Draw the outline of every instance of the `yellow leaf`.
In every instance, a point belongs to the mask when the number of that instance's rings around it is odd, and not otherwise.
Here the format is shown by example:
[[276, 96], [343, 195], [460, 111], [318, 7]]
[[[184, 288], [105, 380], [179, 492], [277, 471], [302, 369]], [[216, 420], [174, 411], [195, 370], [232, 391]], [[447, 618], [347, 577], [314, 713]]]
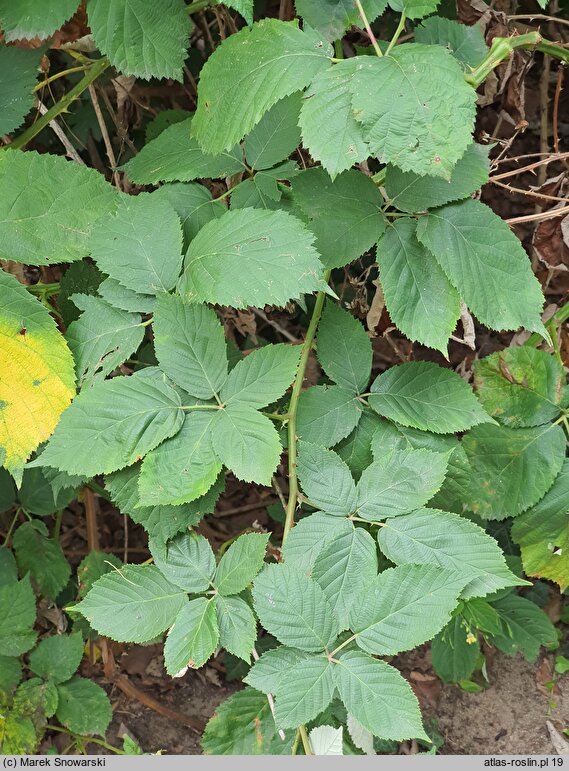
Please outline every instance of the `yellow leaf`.
[[65, 341], [48, 312], [13, 276], [0, 270], [0, 461], [20, 484], [23, 467], [32, 452], [51, 435], [64, 409], [68, 406], [75, 394], [75, 380], [73, 359]]

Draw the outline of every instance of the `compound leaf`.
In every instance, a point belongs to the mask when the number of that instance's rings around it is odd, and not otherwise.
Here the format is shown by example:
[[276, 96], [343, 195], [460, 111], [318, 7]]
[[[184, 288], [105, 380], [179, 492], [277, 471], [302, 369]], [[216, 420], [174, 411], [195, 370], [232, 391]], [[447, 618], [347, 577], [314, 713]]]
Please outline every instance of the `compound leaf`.
[[[328, 600], [320, 586], [302, 573], [302, 571], [287, 564], [266, 565], [254, 582], [253, 595], [256, 612], [264, 628], [284, 644], [310, 652], [321, 651], [331, 643], [338, 633], [338, 622]], [[293, 596], [295, 601], [291, 602]]]
[[521, 244], [505, 222], [488, 207], [479, 201], [468, 199], [438, 209], [421, 218], [417, 232], [418, 238], [433, 255], [468, 306], [482, 323], [496, 330], [514, 330], [521, 326], [541, 334], [546, 334], [540, 318], [543, 300], [540, 284], [533, 274], [530, 262]]
[[52, 434], [61, 414], [73, 399], [75, 379], [73, 360], [66, 343], [46, 309], [12, 275], [0, 270], [0, 290], [2, 297], [0, 318], [0, 461], [18, 482], [22, 481], [23, 466], [32, 452]]
[[198, 597], [188, 602], [186, 601], [177, 616], [165, 642], [164, 651], [165, 670], [172, 676], [178, 676], [185, 671], [186, 667], [196, 669], [201, 667], [213, 654], [218, 644], [219, 635], [214, 598]]
[[104, 575], [95, 583], [87, 596], [72, 609], [82, 614], [96, 631], [119, 642], [146, 642], [161, 634], [171, 626], [186, 601], [186, 593], [166, 579], [157, 567], [150, 565], [125, 565], [120, 569]]
[[164, 376], [157, 370], [149, 368], [129, 376], [95, 383], [92, 388], [82, 391], [63, 415], [53, 435], [42, 454], [30, 466], [51, 466], [71, 474], [77, 474], [89, 477], [102, 473], [108, 473], [134, 463], [166, 439], [179, 431], [184, 420], [179, 394], [165, 380]]
[[409, 362], [394, 367], [383, 373], [375, 380], [371, 387], [372, 394], [368, 400], [371, 407], [380, 414], [405, 426], [442, 434], [466, 430], [476, 424], [493, 421], [482, 408], [470, 388], [461, 377], [451, 370], [440, 367], [430, 362]]
[[301, 31], [296, 22], [284, 22], [274, 19], [265, 19], [249, 28], [245, 28], [227, 38], [207, 61], [200, 74], [200, 90], [197, 109], [191, 131], [202, 147], [213, 154], [232, 147], [259, 122], [265, 113], [281, 99], [308, 86], [316, 74], [330, 66], [331, 46], [312, 30]]
[[448, 51], [439, 46], [427, 46], [414, 43], [397, 46], [387, 57], [360, 57], [354, 79], [352, 103], [356, 118], [362, 123], [370, 154], [376, 155], [381, 163], [392, 163], [407, 171], [449, 179], [455, 165], [471, 142], [477, 93], [465, 82], [461, 66]]
[[191, 242], [184, 261], [184, 272], [178, 284], [178, 291], [190, 302], [209, 302], [241, 308], [248, 305], [261, 306], [266, 304], [283, 305], [302, 294], [326, 288], [321, 277], [323, 268], [317, 252], [312, 245], [314, 237], [300, 220], [282, 210], [274, 211], [248, 208], [229, 211], [217, 220], [207, 223]]
[[142, 79], [161, 78], [170, 78], [183, 81], [183, 68], [188, 44], [191, 25], [183, 0], [165, 0], [158, 5], [139, 0], [89, 0], [88, 7], [89, 25], [99, 50], [108, 57], [112, 65], [124, 75], [133, 75]]

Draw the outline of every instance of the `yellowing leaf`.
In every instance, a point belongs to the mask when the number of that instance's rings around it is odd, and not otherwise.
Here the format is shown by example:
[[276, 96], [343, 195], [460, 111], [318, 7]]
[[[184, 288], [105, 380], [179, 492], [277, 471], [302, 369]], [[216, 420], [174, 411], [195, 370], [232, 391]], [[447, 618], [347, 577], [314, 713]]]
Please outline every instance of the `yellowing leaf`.
[[33, 450], [51, 435], [63, 411], [70, 403], [75, 393], [75, 380], [73, 360], [66, 343], [48, 312], [12, 275], [0, 271], [0, 295], [2, 299], [0, 310], [0, 461], [20, 483], [23, 467]]

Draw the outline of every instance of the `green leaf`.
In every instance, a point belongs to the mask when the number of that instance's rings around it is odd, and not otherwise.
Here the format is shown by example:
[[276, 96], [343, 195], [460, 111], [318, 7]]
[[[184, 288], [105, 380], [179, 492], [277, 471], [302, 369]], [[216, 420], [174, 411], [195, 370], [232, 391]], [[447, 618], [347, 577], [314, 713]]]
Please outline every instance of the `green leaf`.
[[266, 565], [254, 582], [253, 597], [256, 611], [262, 625], [282, 643], [310, 652], [320, 651], [327, 647], [338, 634], [338, 623], [331, 606], [320, 586], [305, 575], [298, 569], [286, 564]]
[[564, 464], [553, 485], [538, 503], [515, 519], [511, 531], [513, 540], [520, 545], [524, 572], [530, 576], [548, 579], [556, 582], [563, 592], [569, 584], [569, 524], [567, 514], [569, 510], [569, 461], [565, 460]]
[[293, 346], [289, 344], [270, 344], [250, 353], [233, 368], [221, 389], [220, 396], [224, 404], [240, 403], [260, 409], [274, 402], [281, 397], [291, 384], [295, 376], [301, 352], [300, 346]]
[[277, 731], [266, 696], [252, 688], [248, 687], [232, 695], [217, 708], [213, 717], [209, 720], [202, 737], [202, 746], [205, 754], [222, 755], [252, 755], [285, 754], [290, 753], [294, 736], [294, 731], [283, 742]]
[[214, 554], [208, 541], [205, 537], [192, 533], [181, 533], [165, 544], [154, 541], [150, 542], [151, 551], [156, 566], [168, 581], [181, 588], [186, 592], [195, 593], [205, 592], [212, 587], [216, 567]]
[[257, 533], [248, 533], [242, 535], [234, 541], [224, 554], [217, 568], [213, 582], [220, 595], [225, 596], [238, 594], [248, 586], [259, 572], [263, 565], [269, 534]]
[[89, 734], [98, 734], [104, 736], [112, 717], [112, 708], [108, 697], [104, 690], [93, 681], [77, 676], [67, 682], [57, 686], [58, 704], [56, 715], [60, 723], [71, 731], [84, 735]]
[[449, 179], [455, 165], [471, 142], [475, 114], [476, 92], [465, 82], [461, 66], [451, 54], [440, 46], [427, 46], [414, 43], [397, 46], [387, 57], [360, 57], [353, 83], [353, 108], [357, 119], [363, 124], [364, 136], [372, 155], [376, 155], [381, 163], [392, 163], [407, 171]]
[[464, 579], [469, 582], [460, 595], [466, 599], [487, 594], [524, 583], [508, 569], [503, 555], [496, 541], [471, 521], [454, 514], [432, 509], [421, 509], [406, 516], [388, 520], [378, 533], [380, 550], [396, 565], [415, 564], [436, 565], [452, 573], [458, 579]]
[[79, 599], [83, 599], [98, 579], [115, 568], [119, 568], [122, 564], [120, 559], [112, 554], [92, 550], [83, 559], [77, 569], [77, 578], [79, 586], [79, 591], [78, 595]]
[[248, 604], [239, 597], [226, 597], [219, 595], [215, 599], [216, 607], [217, 621], [219, 629], [219, 644], [229, 652], [249, 663], [251, 659], [251, 652], [254, 646], [257, 634], [257, 623], [253, 613]]
[[106, 477], [106, 486], [110, 493], [113, 501], [122, 512], [127, 514], [137, 523], [142, 525], [146, 530], [150, 538], [165, 542], [188, 527], [197, 524], [205, 513], [212, 513], [224, 483], [222, 475], [206, 494], [188, 504], [176, 506], [175, 505], [140, 507], [139, 491], [138, 487], [140, 463], [117, 472]]
[[295, 728], [316, 718], [331, 702], [335, 687], [332, 671], [332, 664], [324, 654], [313, 655], [304, 656], [294, 665], [283, 672], [275, 696], [275, 722], [281, 728]]
[[75, 380], [72, 355], [48, 312], [25, 288], [14, 276], [0, 270], [0, 290], [2, 297], [2, 307], [0, 311], [0, 429], [0, 462], [14, 478], [17, 484], [21, 484], [24, 464], [35, 449], [51, 435], [63, 411], [69, 404], [75, 392]]
[[353, 431], [347, 438], [336, 445], [335, 450], [343, 461], [348, 465], [355, 479], [358, 479], [363, 471], [373, 460], [371, 445], [372, 438], [381, 419], [376, 414], [369, 411], [364, 411], [361, 416], [356, 427]]
[[462, 444], [471, 466], [471, 485], [469, 499], [470, 508], [484, 519], [502, 520], [516, 515], [536, 504], [552, 485], [564, 462], [566, 444], [565, 435], [561, 426], [546, 425], [534, 428], [512, 429], [500, 426], [478, 426], [465, 436]]
[[82, 391], [63, 415], [45, 450], [30, 466], [50, 465], [72, 474], [82, 474], [89, 477], [102, 473], [109, 473], [134, 462], [179, 430], [184, 420], [179, 394], [169, 385], [158, 371], [147, 369], [126, 377], [96, 383], [92, 388]]
[[212, 429], [215, 412], [201, 412], [197, 411], [188, 413], [180, 431], [173, 437], [168, 439], [147, 455], [142, 462], [139, 480], [139, 507], [172, 505], [177, 506], [195, 501], [207, 493], [218, 477], [222, 465], [214, 451], [212, 441]]
[[[56, 491], [56, 485], [50, 481], [51, 472], [59, 473], [46, 467], [34, 469], [25, 469], [22, 477], [22, 481], [18, 496], [18, 501], [26, 511], [31, 512], [38, 516], [48, 516], [64, 509], [76, 496], [76, 490], [77, 486], [61, 488]], [[84, 480], [79, 478], [68, 478], [78, 480], [80, 485]]]
[[467, 501], [469, 497], [471, 478], [471, 470], [469, 461], [462, 445], [458, 445], [449, 457], [446, 477], [439, 491], [430, 502], [431, 507], [460, 514], [464, 513], [467, 508]]
[[440, 367], [430, 362], [409, 362], [391, 368], [379, 376], [371, 386], [372, 395], [368, 399], [369, 405], [380, 414], [403, 425], [442, 434], [466, 430], [476, 424], [493, 421], [482, 408], [470, 388], [461, 377], [451, 370]]
[[451, 614], [458, 602], [458, 597], [466, 582], [450, 572], [431, 565], [405, 565], [385, 570], [360, 594], [366, 601], [352, 605], [350, 617], [350, 627], [357, 635], [356, 642], [363, 650], [376, 655], [393, 655], [416, 647], [433, 638], [450, 620]]
[[448, 625], [433, 641], [431, 645], [433, 666], [438, 676], [446, 683], [454, 683], [470, 677], [476, 666], [480, 653], [480, 646], [478, 640], [472, 633], [468, 625], [461, 616], [455, 616]]
[[318, 512], [303, 519], [297, 523], [290, 533], [283, 547], [283, 558], [286, 564], [309, 574], [312, 570], [317, 557], [327, 543], [336, 538], [352, 531], [352, 524], [345, 517], [330, 516]]
[[433, 452], [445, 454], [450, 457], [452, 452], [457, 450], [460, 446], [455, 436], [436, 434], [398, 425], [390, 421], [378, 418], [371, 443], [371, 450], [375, 459], [379, 460], [382, 456], [391, 454], [395, 451], [407, 454], [420, 449], [429, 450]]
[[323, 755], [334, 756], [343, 755], [343, 727], [335, 728], [329, 725], [321, 725], [311, 729], [309, 736], [310, 745], [314, 755]]
[[[191, 137], [192, 115], [186, 119], [166, 128], [154, 139], [148, 142], [137, 155], [132, 158], [122, 167], [131, 181], [137, 184], [157, 184], [163, 182], [187, 182], [205, 177], [219, 178], [244, 171], [241, 149], [237, 146], [227, 152], [211, 155], [203, 151], [196, 140]], [[166, 193], [161, 193], [157, 197], [171, 199]], [[172, 200], [168, 201], [177, 209]]]
[[505, 222], [488, 207], [479, 201], [468, 199], [459, 203], [451, 204], [431, 212], [420, 220], [417, 233], [418, 238], [434, 256], [468, 306], [482, 323], [496, 330], [514, 330], [521, 326], [541, 334], [545, 331], [540, 318], [543, 300], [540, 284], [532, 273], [531, 264], [521, 244]]
[[478, 65], [486, 55], [488, 51], [480, 26], [476, 24], [469, 26], [450, 19], [438, 16], [431, 16], [414, 29], [415, 39], [418, 43], [444, 46], [448, 48], [456, 59], [464, 65], [465, 69]]
[[357, 486], [357, 513], [362, 518], [371, 521], [377, 521], [407, 513], [426, 504], [440, 488], [445, 477], [447, 466], [447, 456], [441, 453], [436, 453], [423, 449], [405, 451], [396, 451], [382, 456], [368, 467], [362, 474]]
[[531, 662], [536, 660], [542, 645], [552, 647], [557, 643], [558, 639], [555, 628], [544, 611], [528, 599], [512, 594], [501, 599], [493, 604], [503, 623], [503, 634], [493, 636], [492, 641], [498, 649], [509, 655], [514, 655], [518, 652], [522, 653], [525, 659]]
[[[99, 295], [107, 304], [112, 306], [116, 309], [127, 311], [131, 313], [153, 313], [156, 299], [153, 295], [140, 294], [123, 286], [115, 279], [108, 277], [102, 281], [97, 290]], [[77, 294], [71, 302], [76, 302]]]
[[0, 259], [7, 259], [31, 265], [42, 265], [80, 260], [89, 252], [88, 245], [89, 236], [94, 225], [101, 217], [114, 211], [119, 200], [117, 191], [106, 182], [103, 176], [94, 170], [51, 153], [41, 154], [29, 152], [2, 152], [0, 159]]
[[76, 633], [69, 635], [55, 635], [43, 639], [31, 654], [29, 660], [30, 668], [33, 673], [46, 680], [50, 680], [56, 684], [69, 680], [78, 668], [83, 655], [83, 639], [81, 634]]
[[236, 10], [245, 20], [250, 27], [253, 23], [253, 0], [229, 0], [228, 2], [224, 3], [227, 7]]
[[[302, 16], [306, 24], [322, 33], [330, 41], [334, 41], [343, 37], [346, 30], [353, 26], [362, 26], [361, 18], [358, 10], [350, 0], [296, 0], [295, 5], [298, 15]], [[367, 18], [370, 23], [385, 11], [387, 4], [387, 0], [363, 0], [362, 5]]]
[[158, 6], [139, 0], [89, 0], [88, 7], [89, 25], [98, 48], [103, 54], [107, 55], [112, 65], [123, 74], [145, 79], [158, 78], [171, 78], [181, 82], [183, 78], [183, 68], [188, 44], [191, 25], [183, 0], [165, 0]]
[[446, 356], [448, 341], [460, 316], [460, 297], [434, 258], [416, 238], [417, 222], [411, 219], [400, 218], [390, 225], [378, 244], [377, 255], [381, 282], [388, 311], [392, 320], [409, 339], [439, 350]]
[[350, 628], [350, 613], [367, 593], [366, 588], [377, 575], [378, 566], [376, 545], [373, 538], [364, 529], [352, 527], [351, 532], [339, 535], [323, 547], [316, 559], [311, 577], [320, 585], [331, 605], [341, 630]]
[[15, 688], [22, 678], [22, 666], [16, 657], [0, 656], [0, 691], [10, 692]]
[[389, 0], [389, 4], [392, 9], [400, 13], [404, 12], [407, 18], [414, 19], [419, 19], [434, 13], [441, 0]]
[[37, 635], [32, 629], [36, 619], [36, 610], [35, 597], [31, 587], [29, 577], [25, 576], [22, 580], [16, 583], [11, 582], [0, 585], [0, 655], [9, 656], [18, 656], [32, 648], [35, 643]]
[[298, 475], [303, 490], [313, 505], [334, 516], [345, 516], [356, 511], [356, 488], [350, 470], [335, 452], [323, 448], [308, 442], [299, 442], [297, 467]]
[[349, 170], [331, 180], [327, 172], [321, 166], [302, 171], [292, 182], [293, 199], [307, 218], [308, 225], [316, 237], [315, 245], [327, 268], [341, 267], [358, 258], [375, 244], [386, 228], [386, 219], [381, 211], [384, 201], [377, 187], [370, 178], [359, 171]]
[[464, 619], [472, 627], [488, 634], [500, 634], [502, 630], [502, 623], [496, 609], [488, 601], [481, 598], [474, 598], [464, 603], [461, 611]]
[[0, 547], [0, 586], [6, 586], [10, 584], [18, 582], [18, 576], [17, 565], [13, 554], [11, 550], [4, 546]]
[[178, 587], [169, 582], [154, 565], [125, 565], [121, 569], [105, 575], [96, 582], [89, 593], [73, 610], [82, 614], [96, 631], [120, 642], [145, 642], [156, 637], [170, 627], [186, 601], [186, 594]]
[[10, 510], [16, 501], [16, 489], [13, 478], [11, 476], [4, 468], [0, 468], [0, 514]]
[[296, 22], [284, 22], [273, 19], [265, 19], [249, 28], [243, 29], [227, 38], [209, 58], [201, 71], [198, 107], [191, 131], [204, 149], [213, 153], [228, 149], [241, 140], [260, 120], [265, 113], [281, 99], [308, 86], [316, 74], [330, 66], [331, 47], [312, 30], [301, 31]]
[[559, 414], [563, 386], [565, 381], [563, 369], [556, 359], [545, 351], [525, 346], [511, 347], [474, 362], [473, 366], [474, 382], [478, 397], [487, 411], [502, 424], [515, 428], [535, 426], [546, 423], [556, 418]]
[[[402, 171], [396, 166], [388, 165], [386, 169], [385, 187], [392, 204], [401, 211], [415, 213], [468, 197], [488, 181], [489, 173], [489, 146], [483, 146], [473, 143], [467, 149], [462, 157], [457, 162], [448, 181], [443, 179], [429, 176], [421, 176], [411, 171]], [[461, 24], [461, 29], [474, 29]]]
[[214, 201], [208, 188], [203, 185], [194, 183], [174, 183], [161, 186], [154, 194], [156, 198], [164, 198], [175, 210], [181, 221], [184, 238], [184, 248], [186, 249], [191, 241], [205, 224], [220, 217], [226, 210], [225, 204], [221, 201]]
[[64, 588], [71, 575], [71, 569], [62, 549], [57, 541], [48, 537], [48, 530], [44, 523], [36, 520], [32, 520], [21, 525], [16, 531], [13, 538], [13, 543], [17, 562], [21, 574], [29, 573], [47, 598], [51, 600], [55, 600], [60, 591]]
[[280, 646], [264, 653], [253, 665], [243, 681], [266, 694], [278, 692], [283, 675], [300, 661], [306, 658], [306, 654], [296, 649], [284, 646]]
[[398, 741], [411, 738], [428, 738], [423, 729], [419, 706], [411, 688], [398, 671], [384, 662], [373, 658], [361, 652], [349, 651], [341, 653], [339, 662], [334, 668], [334, 677], [343, 703], [360, 724], [377, 736], [384, 739], [393, 739]]
[[214, 598], [199, 597], [185, 603], [177, 616], [165, 642], [164, 651], [164, 657], [166, 672], [172, 676], [179, 676], [184, 673], [186, 667], [196, 669], [202, 666], [213, 654], [218, 644], [219, 636]]
[[241, 308], [248, 305], [261, 306], [266, 304], [283, 305], [302, 294], [323, 289], [322, 266], [318, 254], [312, 245], [314, 237], [297, 218], [283, 211], [268, 211], [256, 209], [231, 210], [218, 219], [205, 225], [190, 244], [184, 263], [184, 272], [178, 284], [178, 291], [190, 302], [209, 302]]
[[301, 128], [303, 143], [315, 160], [320, 162], [332, 178], [355, 164], [366, 160], [370, 154], [368, 146], [364, 139], [362, 127], [355, 119], [352, 109], [352, 85], [359, 62], [359, 58], [353, 57], [341, 61], [321, 72], [315, 77], [305, 95], [300, 115], [299, 124]]
[[[182, 231], [177, 214], [167, 201], [153, 198], [151, 194], [140, 193], [139, 195], [121, 198], [116, 214], [98, 223], [93, 229], [89, 243], [93, 258], [99, 267], [122, 285], [139, 293], [153, 295], [173, 288], [178, 278], [182, 263]], [[160, 227], [156, 229], [156, 222], [160, 222]]]
[[[37, 37], [44, 39], [50, 36], [75, 14], [78, 4], [78, 0], [16, 0], [0, 0], [0, 25], [4, 32], [6, 42], [25, 39], [30, 40]], [[19, 50], [14, 47], [6, 50]]]
[[[21, 125], [34, 104], [35, 100], [33, 89], [36, 84], [40, 56], [36, 50], [27, 50], [20, 48], [3, 45], [0, 50], [0, 135], [5, 135], [10, 133]], [[0, 26], [4, 29], [5, 3], [0, 1]]]
[[155, 348], [160, 366], [168, 376], [188, 393], [200, 399], [209, 400], [220, 390], [227, 377], [227, 354], [223, 328], [215, 312], [206, 306], [186, 303], [177, 295], [159, 294], [154, 318]]
[[73, 295], [73, 301], [83, 312], [79, 319], [71, 323], [66, 334], [67, 342], [75, 360], [78, 383], [80, 388], [90, 385], [96, 380], [103, 379], [134, 353], [142, 342], [145, 330], [141, 323], [141, 316], [136, 313], [131, 313], [114, 308], [102, 299], [86, 295]]
[[329, 300], [325, 306], [318, 329], [317, 342], [317, 354], [319, 362], [327, 376], [341, 386], [359, 393], [365, 391], [371, 374], [372, 358], [372, 348], [370, 340], [361, 323], [347, 311]]
[[333, 446], [350, 434], [359, 421], [362, 411], [361, 405], [354, 392], [337, 385], [331, 386], [314, 386], [302, 392], [298, 401], [297, 416], [297, 435], [304, 440], [326, 447]]
[[366, 755], [375, 755], [374, 744], [374, 738], [372, 734], [357, 721], [351, 713], [348, 713], [346, 722], [348, 731], [351, 739], [353, 743], [357, 748], [362, 750]]
[[246, 404], [237, 402], [217, 412], [212, 425], [212, 438], [214, 450], [222, 462], [241, 480], [270, 486], [272, 476], [279, 462], [282, 449], [278, 433], [269, 419]]
[[57, 299], [59, 309], [62, 315], [65, 326], [69, 326], [71, 322], [79, 318], [80, 312], [70, 299], [71, 295], [80, 294], [96, 295], [99, 287], [103, 281], [104, 276], [95, 265], [84, 260], [70, 264], [61, 277], [59, 291]]
[[244, 143], [245, 155], [250, 166], [257, 170], [268, 169], [287, 158], [297, 147], [300, 143], [300, 130], [298, 126], [299, 115], [302, 101], [301, 94], [297, 92], [280, 100], [263, 116], [258, 124], [246, 138]]

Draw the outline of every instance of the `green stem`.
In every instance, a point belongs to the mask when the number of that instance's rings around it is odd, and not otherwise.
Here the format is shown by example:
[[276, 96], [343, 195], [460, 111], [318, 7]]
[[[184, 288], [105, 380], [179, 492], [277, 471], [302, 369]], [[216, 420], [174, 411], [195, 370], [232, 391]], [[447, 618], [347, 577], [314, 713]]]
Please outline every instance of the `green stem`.
[[211, 6], [218, 5], [218, 0], [195, 0], [186, 7], [186, 11], [189, 15], [206, 9]]
[[63, 510], [61, 509], [56, 512], [54, 528], [53, 533], [53, 540], [57, 542], [59, 541], [59, 539], [61, 528]]
[[68, 109], [72, 102], [84, 92], [110, 65], [109, 60], [104, 57], [94, 62], [91, 65], [83, 78], [68, 92], [30, 127], [8, 145], [4, 146], [3, 150], [10, 149], [21, 149], [46, 127], [53, 120], [60, 114]]
[[303, 744], [305, 755], [312, 755], [314, 754], [311, 747], [310, 742], [305, 726], [301, 725], [298, 729]]
[[182, 406], [181, 409], [185, 411], [200, 410], [214, 410], [218, 411], [221, 408], [219, 404], [214, 405], [198, 405]]
[[[556, 327], [569, 319], [569, 303], [567, 303], [555, 313], [547, 323]], [[537, 333], [533, 333], [526, 342], [525, 345], [534, 347], [543, 342], [543, 338], [541, 334]]]
[[346, 640], [329, 654], [329, 658], [333, 658], [335, 654], [339, 652], [342, 649], [355, 640], [357, 636], [358, 635], [354, 634]]
[[48, 724], [46, 726], [47, 730], [53, 731], [65, 734], [71, 737], [76, 741], [79, 741], [86, 744], [96, 744], [118, 755], [128, 755], [128, 753], [113, 746], [102, 740], [94, 738], [90, 736], [83, 736], [72, 731]]
[[397, 27], [392, 39], [391, 40], [385, 53], [387, 56], [391, 50], [397, 42], [404, 28], [405, 24], [407, 18], [405, 13], [403, 12], [400, 19]]
[[266, 412], [262, 412], [262, 414], [270, 418], [271, 419], [282, 422], [285, 422], [289, 420], [290, 416], [288, 413], [282, 414]]
[[371, 27], [364, 10], [362, 4], [360, 0], [355, 0], [355, 4], [358, 10], [363, 23], [371, 42], [377, 56], [382, 57], [383, 55]]
[[105, 500], [110, 501], [111, 499], [109, 494], [105, 489], [92, 480], [85, 484], [86, 488], [87, 487], [97, 494], [97, 495]]
[[51, 283], [46, 283], [38, 282], [37, 284], [27, 285], [25, 287], [28, 291], [41, 297], [48, 298], [59, 293], [60, 291], [60, 286], [59, 282]]
[[[299, 400], [302, 389], [306, 367], [324, 304], [326, 293], [322, 290], [317, 296], [313, 312], [302, 348], [299, 365], [293, 386], [288, 413], [289, 417], [288, 430], [288, 463], [289, 489], [282, 542], [284, 544], [289, 533], [294, 524], [294, 517], [297, 504], [298, 486], [297, 471], [296, 467], [297, 451], [296, 420]], [[324, 280], [328, 282], [330, 275], [330, 270], [324, 274]]]
[[32, 90], [33, 94], [38, 91], [52, 82], [68, 75], [77, 72], [84, 71], [88, 68], [84, 65], [74, 67], [58, 72], [42, 81], [37, 84]]
[[469, 73], [465, 74], [465, 80], [474, 87], [478, 87], [499, 64], [510, 56], [513, 51], [518, 48], [529, 50], [536, 50], [569, 63], [569, 50], [558, 44], [543, 39], [537, 30], [525, 34], [504, 38], [498, 37], [493, 40], [490, 50], [484, 59]]
[[372, 175], [371, 180], [379, 187], [384, 184], [386, 177], [386, 168], [385, 168]]

